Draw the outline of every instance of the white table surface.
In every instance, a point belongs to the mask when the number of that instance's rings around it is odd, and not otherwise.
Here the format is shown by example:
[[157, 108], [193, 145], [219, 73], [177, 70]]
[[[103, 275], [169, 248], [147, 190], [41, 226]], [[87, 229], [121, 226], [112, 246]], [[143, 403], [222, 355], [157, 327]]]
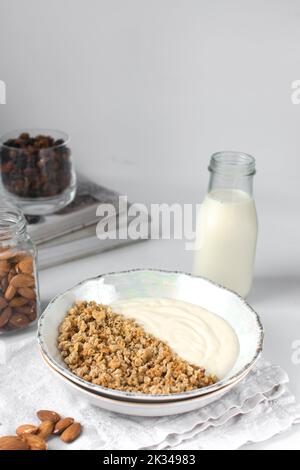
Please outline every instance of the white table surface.
[[[292, 256], [288, 261], [282, 252], [276, 259], [274, 254], [278, 237], [283, 234], [276, 228], [276, 218], [272, 224], [266, 224], [267, 230], [262, 227], [262, 238], [268, 238], [268, 245], [262, 250], [258, 249], [256, 277], [253, 289], [248, 300], [261, 316], [266, 330], [265, 357], [272, 362], [280, 364], [289, 374], [291, 382], [290, 386], [300, 403], [300, 383], [299, 379], [300, 365], [296, 366], [292, 362], [292, 342], [300, 338], [299, 291], [299, 271], [297, 263], [293, 264]], [[185, 251], [183, 241], [150, 240], [69, 263], [62, 266], [45, 270], [40, 273], [41, 295], [42, 301], [45, 305], [53, 296], [83, 279], [95, 276], [102, 273], [133, 268], [157, 268], [173, 270], [191, 271], [193, 252]], [[300, 449], [300, 426], [295, 426], [291, 431], [264, 443], [248, 446], [252, 449]], [[281, 267], [280, 272], [276, 267], [277, 262]], [[296, 246], [296, 232], [294, 241]]]

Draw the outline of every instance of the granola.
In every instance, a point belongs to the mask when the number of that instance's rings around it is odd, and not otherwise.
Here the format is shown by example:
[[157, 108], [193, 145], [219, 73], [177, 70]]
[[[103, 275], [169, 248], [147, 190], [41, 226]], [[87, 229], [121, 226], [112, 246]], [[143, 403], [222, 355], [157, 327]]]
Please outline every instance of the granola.
[[109, 306], [85, 301], [77, 303], [70, 309], [59, 328], [58, 345], [62, 358], [72, 372], [87, 381], [108, 388], [129, 392], [138, 392], [148, 394], [164, 394], [184, 392], [214, 384], [218, 379], [214, 376], [205, 374], [205, 369], [189, 363], [178, 356], [168, 345], [149, 334], [138, 324], [134, 320], [113, 312]]

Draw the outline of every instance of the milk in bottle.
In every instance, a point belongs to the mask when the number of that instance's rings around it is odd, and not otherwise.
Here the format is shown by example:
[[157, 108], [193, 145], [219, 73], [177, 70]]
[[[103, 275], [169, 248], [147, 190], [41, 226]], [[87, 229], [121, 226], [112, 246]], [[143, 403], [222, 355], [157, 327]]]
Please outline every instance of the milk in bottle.
[[211, 174], [209, 189], [198, 214], [197, 221], [197, 238], [194, 262], [194, 273], [200, 275], [235, 291], [245, 298], [251, 289], [257, 239], [257, 216], [255, 204], [253, 197], [253, 177], [255, 173], [255, 159], [249, 155], [236, 152], [221, 152], [213, 155], [209, 167]]

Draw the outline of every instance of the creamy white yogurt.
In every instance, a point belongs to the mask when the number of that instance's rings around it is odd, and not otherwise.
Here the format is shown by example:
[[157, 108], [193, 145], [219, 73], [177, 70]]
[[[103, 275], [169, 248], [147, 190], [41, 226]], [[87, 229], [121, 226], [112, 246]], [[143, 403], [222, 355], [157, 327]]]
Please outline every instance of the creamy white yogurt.
[[116, 301], [112, 305], [113, 310], [137, 321], [145, 330], [166, 343], [182, 358], [195, 365], [205, 367], [207, 373], [214, 374], [221, 380], [231, 370], [237, 358], [239, 351], [239, 341], [233, 329], [227, 322], [217, 315], [199, 306], [178, 300], [165, 298], [133, 298]]

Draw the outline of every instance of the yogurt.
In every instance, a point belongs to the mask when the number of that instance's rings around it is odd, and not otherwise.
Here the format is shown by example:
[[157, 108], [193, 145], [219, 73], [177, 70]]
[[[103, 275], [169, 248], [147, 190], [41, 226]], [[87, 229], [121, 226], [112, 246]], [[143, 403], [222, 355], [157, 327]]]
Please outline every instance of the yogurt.
[[112, 305], [113, 311], [133, 319], [143, 327], [146, 331], [162, 341], [166, 342], [181, 358], [192, 364], [205, 368], [207, 373], [215, 375], [220, 379], [224, 378], [234, 365], [239, 353], [239, 341], [233, 329], [227, 322], [217, 315], [199, 306], [179, 300], [166, 298], [133, 298], [116, 301]]

